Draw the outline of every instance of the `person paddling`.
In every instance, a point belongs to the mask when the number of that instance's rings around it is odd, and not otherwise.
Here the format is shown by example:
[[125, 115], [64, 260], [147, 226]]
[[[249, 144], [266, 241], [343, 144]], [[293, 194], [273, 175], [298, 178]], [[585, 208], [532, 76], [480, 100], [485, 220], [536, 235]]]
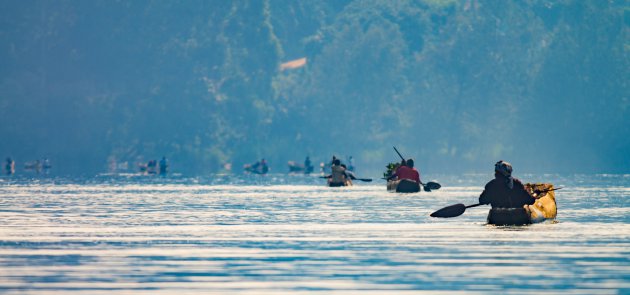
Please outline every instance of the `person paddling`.
[[343, 186], [352, 185], [350, 178], [346, 175], [346, 170], [339, 159], [335, 158], [332, 163], [331, 170], [331, 175], [326, 176], [325, 178], [328, 178], [329, 186]]
[[518, 179], [512, 177], [512, 167], [510, 163], [500, 160], [495, 165], [495, 178], [486, 184], [484, 190], [479, 198], [479, 204], [490, 204], [494, 208], [521, 208], [525, 205], [530, 205], [534, 203], [536, 199], [528, 192], [522, 182]]
[[495, 178], [486, 184], [483, 191], [479, 197], [479, 203], [467, 206], [461, 203], [445, 207], [430, 214], [431, 217], [447, 218], [459, 216], [464, 213], [466, 209], [489, 204], [492, 206], [487, 217], [488, 224], [499, 225], [521, 225], [534, 223], [549, 219], [555, 218], [557, 214], [557, 210], [554, 191], [562, 188], [554, 188], [552, 184], [524, 184], [518, 179], [512, 177], [512, 164], [502, 160], [495, 163]]
[[484, 189], [479, 198], [479, 204], [490, 204], [492, 207], [488, 215], [488, 223], [497, 225], [520, 224], [527, 224], [531, 223], [530, 214], [528, 211], [529, 205], [535, 204], [536, 198], [530, 194], [530, 193], [519, 179], [512, 177], [512, 165], [502, 160], [495, 163], [495, 178], [486, 184]]
[[404, 162], [397, 168], [395, 173], [388, 177], [387, 180], [391, 180], [397, 177], [399, 179], [407, 179], [412, 180], [418, 183], [421, 183], [420, 179], [420, 175], [417, 169], [414, 168], [414, 160], [412, 159], [406, 159], [408, 160], [403, 160]]
[[269, 168], [265, 159], [262, 159], [262, 160], [250, 166], [250, 168], [251, 172], [259, 174], [267, 174], [269, 170]]

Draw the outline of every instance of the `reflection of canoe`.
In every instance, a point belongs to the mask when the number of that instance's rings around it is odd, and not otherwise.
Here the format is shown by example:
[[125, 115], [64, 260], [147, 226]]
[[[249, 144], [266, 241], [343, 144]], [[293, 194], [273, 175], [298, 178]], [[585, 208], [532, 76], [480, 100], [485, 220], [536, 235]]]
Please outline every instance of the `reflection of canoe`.
[[[543, 197], [538, 198], [533, 205], [527, 205], [522, 208], [495, 208], [491, 209], [488, 215], [488, 223], [496, 225], [518, 225], [536, 223], [549, 219], [555, 219], [557, 215], [557, 210], [554, 191], [549, 191], [540, 195]], [[526, 189], [532, 191], [536, 190], [541, 191], [554, 189], [552, 184], [533, 184], [527, 183], [525, 185]]]
[[329, 187], [339, 187], [348, 186], [352, 186], [352, 182], [349, 179], [344, 182], [337, 182], [339, 183], [331, 182], [329, 178], [327, 182], [327, 183]]
[[409, 179], [400, 179], [402, 180], [398, 180], [388, 181], [387, 185], [387, 189], [389, 192], [408, 193], [412, 193], [419, 192], [420, 190], [420, 185], [419, 183]]

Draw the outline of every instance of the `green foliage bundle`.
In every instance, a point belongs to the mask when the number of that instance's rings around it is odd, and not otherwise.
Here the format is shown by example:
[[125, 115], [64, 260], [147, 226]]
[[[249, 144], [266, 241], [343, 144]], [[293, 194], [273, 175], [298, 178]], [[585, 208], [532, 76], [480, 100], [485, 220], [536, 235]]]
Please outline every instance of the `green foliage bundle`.
[[396, 170], [400, 167], [401, 164], [396, 162], [390, 162], [384, 167], [386, 167], [386, 171], [383, 173], [383, 177], [387, 179], [388, 178], [394, 174]]

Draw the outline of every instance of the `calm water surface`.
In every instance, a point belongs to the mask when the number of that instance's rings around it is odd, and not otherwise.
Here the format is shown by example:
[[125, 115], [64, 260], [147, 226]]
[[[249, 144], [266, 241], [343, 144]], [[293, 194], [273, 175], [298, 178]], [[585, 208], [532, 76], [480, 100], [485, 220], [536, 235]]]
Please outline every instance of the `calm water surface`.
[[488, 207], [469, 208], [460, 218], [436, 219], [428, 216], [432, 211], [454, 203], [474, 204], [489, 175], [468, 175], [441, 178], [442, 189], [430, 193], [404, 194], [387, 193], [383, 182], [359, 183], [350, 188], [327, 188], [321, 179], [310, 177], [271, 175], [252, 177], [165, 178], [100, 176], [88, 179], [30, 179], [0, 178], [0, 294], [186, 294], [337, 293], [382, 294], [401, 293], [486, 294], [490, 293], [573, 294], [630, 294], [630, 175], [524, 175], [521, 180], [537, 182], [548, 181], [565, 188], [556, 193], [559, 212], [557, 221], [527, 226], [499, 227], [484, 225]]

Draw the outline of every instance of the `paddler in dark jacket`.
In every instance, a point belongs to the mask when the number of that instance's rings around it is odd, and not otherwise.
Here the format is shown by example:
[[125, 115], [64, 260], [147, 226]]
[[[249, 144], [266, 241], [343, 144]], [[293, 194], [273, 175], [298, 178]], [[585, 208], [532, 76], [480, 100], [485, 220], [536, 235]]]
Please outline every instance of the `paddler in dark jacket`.
[[512, 177], [512, 167], [510, 163], [504, 161], [500, 161], [495, 164], [495, 178], [486, 184], [485, 188], [479, 198], [479, 203], [484, 204], [490, 204], [494, 208], [521, 208], [525, 205], [533, 205], [536, 199], [530, 195], [520, 180]]

